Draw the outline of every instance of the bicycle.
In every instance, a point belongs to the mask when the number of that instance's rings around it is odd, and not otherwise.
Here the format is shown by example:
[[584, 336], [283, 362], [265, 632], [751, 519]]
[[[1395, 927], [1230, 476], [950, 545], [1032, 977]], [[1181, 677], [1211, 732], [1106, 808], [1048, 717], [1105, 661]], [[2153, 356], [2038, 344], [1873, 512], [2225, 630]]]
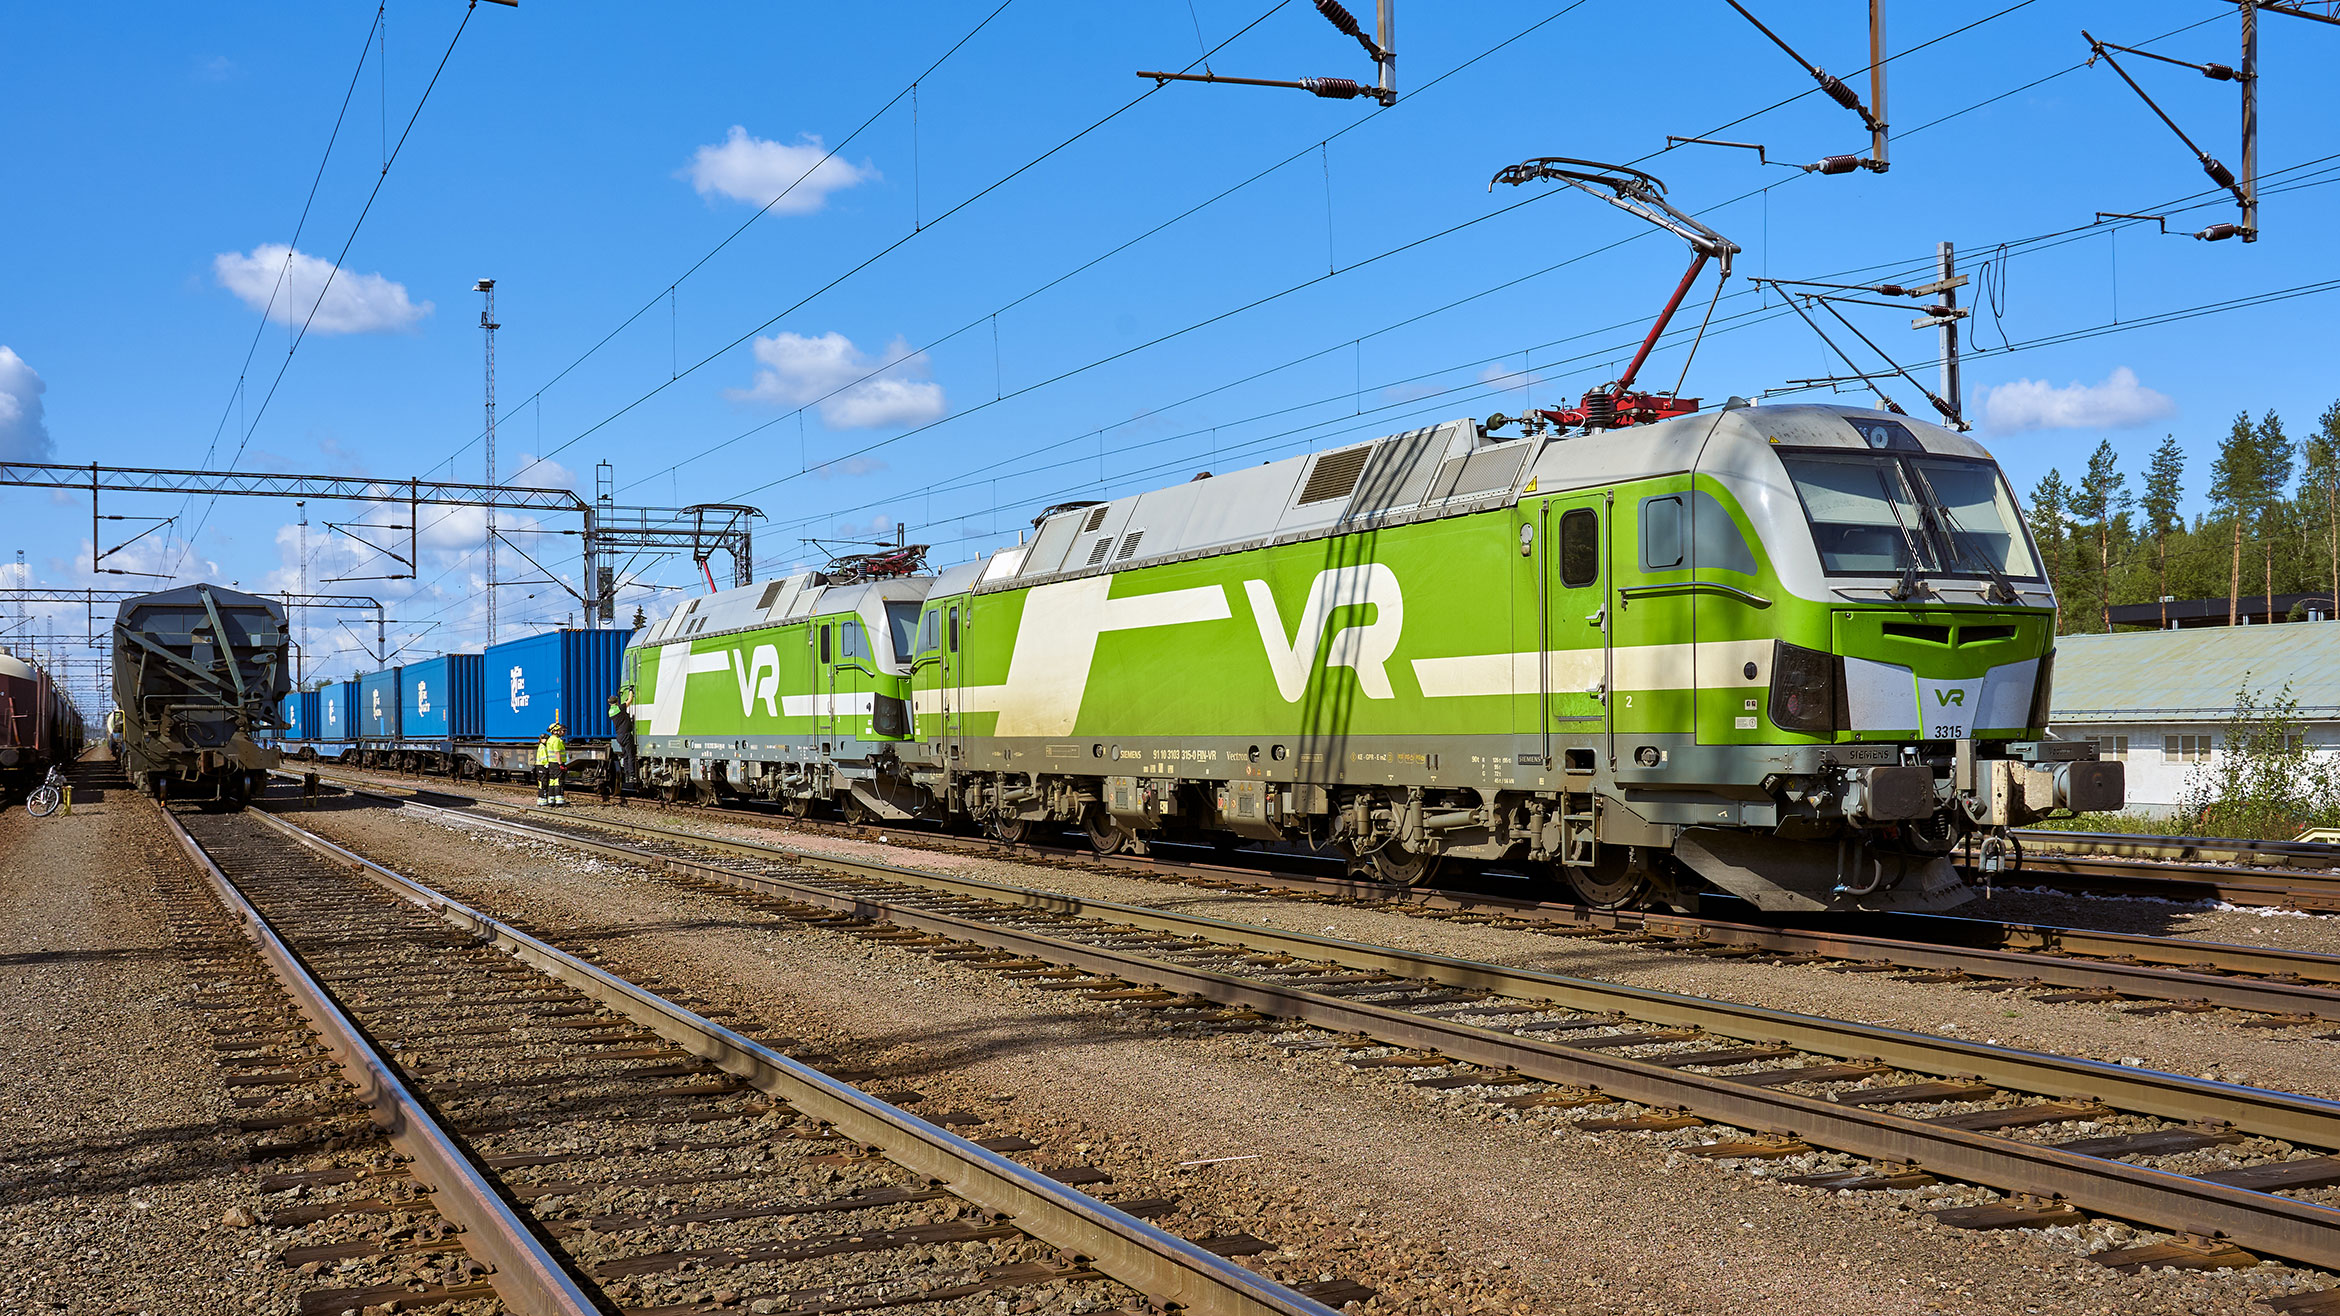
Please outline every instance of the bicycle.
[[30, 792], [26, 799], [26, 809], [33, 817], [46, 817], [56, 810], [62, 801], [64, 789], [70, 784], [57, 766], [52, 765], [41, 785]]

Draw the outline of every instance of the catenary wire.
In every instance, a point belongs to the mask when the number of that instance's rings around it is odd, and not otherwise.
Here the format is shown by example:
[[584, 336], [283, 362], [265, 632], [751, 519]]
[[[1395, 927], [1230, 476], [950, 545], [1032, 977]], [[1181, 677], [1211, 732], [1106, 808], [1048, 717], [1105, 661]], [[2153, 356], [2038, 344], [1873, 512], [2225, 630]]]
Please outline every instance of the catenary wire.
[[[256, 413], [251, 418], [226, 469], [233, 470], [266, 413], [298, 349], [341, 268], [408, 139], [476, 9], [478, 0], [470, 0], [462, 19], [378, 176], [314, 300]], [[180, 556], [181, 564], [217, 504], [216, 496], [209, 499], [195, 529], [187, 535]]]

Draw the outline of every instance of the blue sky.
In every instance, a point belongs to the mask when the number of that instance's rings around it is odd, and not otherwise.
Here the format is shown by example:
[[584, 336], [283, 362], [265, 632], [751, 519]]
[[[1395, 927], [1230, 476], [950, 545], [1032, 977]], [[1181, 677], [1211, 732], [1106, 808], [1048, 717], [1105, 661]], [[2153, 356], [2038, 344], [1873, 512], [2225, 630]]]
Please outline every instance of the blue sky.
[[[1838, 370], [1825, 345], [1749, 278], [1916, 278], [1945, 238], [2004, 283], [1972, 330], [1989, 351], [1968, 362], [1967, 407], [2021, 489], [2111, 437], [2133, 472], [2166, 432], [2190, 445], [2197, 507], [2214, 441], [2236, 408], [2275, 408], [2303, 428], [2336, 396], [2330, 291], [2154, 326], [2095, 330], [2334, 279], [2333, 135], [2340, 28], [2274, 15], [2262, 18], [2262, 240], [2205, 244], [2139, 223], [2080, 232], [2096, 211], [2168, 211], [2173, 233], [2233, 218], [2183, 149], [2107, 68], [2066, 72], [2088, 54], [2078, 29], [2129, 44], [2198, 24], [2153, 46], [2178, 57], [2235, 62], [2237, 18], [2205, 0], [1895, 6], [1893, 52], [1989, 19], [1891, 64], [1892, 171], [1825, 177], [1702, 146], [1656, 155], [1668, 132], [1756, 142], [1791, 163], [1862, 149], [1866, 132], [1722, 2], [1403, 5], [1397, 107], [1233, 86], [1151, 85], [1131, 72], [1194, 62], [1243, 77], [1371, 76], [1367, 60], [1300, 0], [1079, 6], [1037, 1], [841, 6], [479, 5], [386, 176], [381, 171], [466, 11], [456, 0], [400, 0], [385, 9], [348, 4], [16, 11], [0, 60], [16, 187], [0, 218], [0, 459], [472, 478], [481, 473], [479, 277], [498, 280], [501, 473], [592, 492], [595, 463], [611, 462], [621, 504], [745, 501], [759, 507], [758, 574], [818, 559], [803, 538], [910, 535], [947, 563], [1012, 539], [1035, 509], [1443, 419], [1551, 403], [1613, 376], [1687, 261], [1683, 245], [1578, 192], [1486, 187], [1497, 168], [1531, 155], [1637, 160], [1744, 250], [1683, 391], [1715, 398]], [[117, 555], [135, 567], [286, 589], [299, 578], [290, 504], [228, 499]], [[427, 516], [422, 580], [348, 584], [389, 600], [415, 655], [481, 643], [478, 515]], [[87, 498], [0, 492], [0, 562], [21, 546], [38, 584], [90, 583]], [[1850, 76], [1867, 63], [1864, 3], [1771, 0], [1756, 11], [1822, 66]], [[2239, 164], [2235, 86], [2134, 58], [2129, 66], [2213, 155]], [[396, 570], [322, 521], [394, 513], [312, 506], [310, 584]], [[505, 629], [559, 621], [575, 604], [549, 584], [502, 594]], [[1904, 364], [1933, 356], [1902, 310], [1851, 312]], [[692, 582], [689, 562], [663, 562], [625, 597], [657, 611]], [[323, 618], [310, 622], [312, 673], [363, 661]], [[348, 255], [289, 364], [291, 330], [346, 241]], [[859, 128], [831, 162], [751, 224], [761, 200]], [[107, 512], [180, 515], [180, 499], [119, 497]], [[1669, 341], [1641, 382], [1671, 386], [1685, 355]], [[557, 567], [574, 563], [573, 539], [545, 539]]]

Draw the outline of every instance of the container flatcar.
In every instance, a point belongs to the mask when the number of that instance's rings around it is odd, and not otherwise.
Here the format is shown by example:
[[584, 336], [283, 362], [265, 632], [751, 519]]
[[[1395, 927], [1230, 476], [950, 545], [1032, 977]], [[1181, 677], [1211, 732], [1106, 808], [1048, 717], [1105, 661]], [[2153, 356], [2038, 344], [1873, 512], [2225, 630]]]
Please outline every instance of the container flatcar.
[[1834, 406], [1752, 406], [1735, 399], [1724, 408], [1630, 427], [1514, 436], [1466, 419], [1041, 517], [1032, 541], [932, 576], [840, 589], [813, 575], [705, 597], [648, 627], [627, 656], [646, 780], [674, 790], [743, 794], [894, 816], [964, 817], [1009, 836], [1040, 820], [1079, 824], [1102, 851], [1170, 836], [1251, 838], [1335, 850], [1390, 884], [1418, 882], [1444, 857], [1527, 868], [1594, 904], [1693, 904], [1700, 890], [1722, 889], [1775, 912], [1947, 908], [1972, 897], [1948, 857], [1971, 842], [1987, 861], [2005, 852], [2005, 829], [2057, 813], [2120, 808], [2123, 766], [2045, 734], [2056, 602], [2009, 487], [1988, 453], [1967, 436], [1892, 413]]
[[279, 751], [260, 742], [284, 730], [279, 706], [289, 688], [288, 639], [281, 607], [271, 599], [200, 583], [124, 600], [113, 629], [113, 671], [116, 701], [124, 716], [123, 770], [134, 785], [158, 797], [192, 797], [240, 805], [279, 761]]

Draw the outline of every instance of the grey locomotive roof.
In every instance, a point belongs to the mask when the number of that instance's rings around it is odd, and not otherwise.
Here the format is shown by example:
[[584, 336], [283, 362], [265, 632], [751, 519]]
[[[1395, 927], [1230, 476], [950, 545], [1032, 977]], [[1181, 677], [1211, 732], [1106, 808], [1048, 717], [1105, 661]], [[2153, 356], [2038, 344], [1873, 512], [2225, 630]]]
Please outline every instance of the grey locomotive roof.
[[[1058, 513], [1045, 519], [1031, 543], [1001, 550], [979, 563], [974, 588], [992, 590], [1446, 516], [1512, 503], [1530, 486], [1546, 492], [1694, 469], [1705, 449], [1709, 468], [1742, 469], [1770, 445], [1867, 448], [1867, 441], [1846, 420], [1855, 415], [1900, 421], [1928, 451], [1987, 458], [1987, 452], [1964, 435], [1893, 413], [1822, 405], [1744, 406], [1586, 435], [1527, 438], [1492, 436], [1468, 418], [1239, 470]], [[948, 575], [935, 594], [956, 593], [962, 577]]]
[[2224, 720], [2234, 709], [2237, 691], [2247, 685], [2261, 704], [2288, 687], [2304, 718], [2317, 721], [2340, 718], [2340, 622], [2305, 622], [2280, 624], [2064, 636], [2057, 643], [2052, 689], [2051, 722], [2058, 724]]
[[887, 600], [914, 601], [926, 597], [932, 577], [907, 577], [838, 586], [829, 585], [821, 573], [809, 572], [693, 598], [678, 606], [675, 611], [647, 627], [634, 641], [641, 646], [767, 626], [823, 615], [854, 613], [878, 614], [878, 605]]
[[1490, 435], [1474, 419], [1464, 418], [1058, 512], [1043, 519], [1033, 540], [929, 576], [834, 588], [814, 572], [691, 599], [636, 639], [644, 645], [830, 614], [862, 610], [860, 598], [839, 597], [839, 590], [879, 589], [884, 598], [909, 599], [1025, 587], [1051, 579], [1105, 572], [1464, 513], [1514, 503], [1526, 487], [1551, 491], [1692, 470], [1707, 452], [1707, 468], [1746, 472], [1770, 445], [1867, 448], [1846, 417], [1860, 416], [1901, 421], [1928, 451], [1988, 458], [1979, 444], [1950, 430], [1888, 412], [1824, 405], [1734, 406], [1654, 424], [1578, 435], [1527, 438]]

